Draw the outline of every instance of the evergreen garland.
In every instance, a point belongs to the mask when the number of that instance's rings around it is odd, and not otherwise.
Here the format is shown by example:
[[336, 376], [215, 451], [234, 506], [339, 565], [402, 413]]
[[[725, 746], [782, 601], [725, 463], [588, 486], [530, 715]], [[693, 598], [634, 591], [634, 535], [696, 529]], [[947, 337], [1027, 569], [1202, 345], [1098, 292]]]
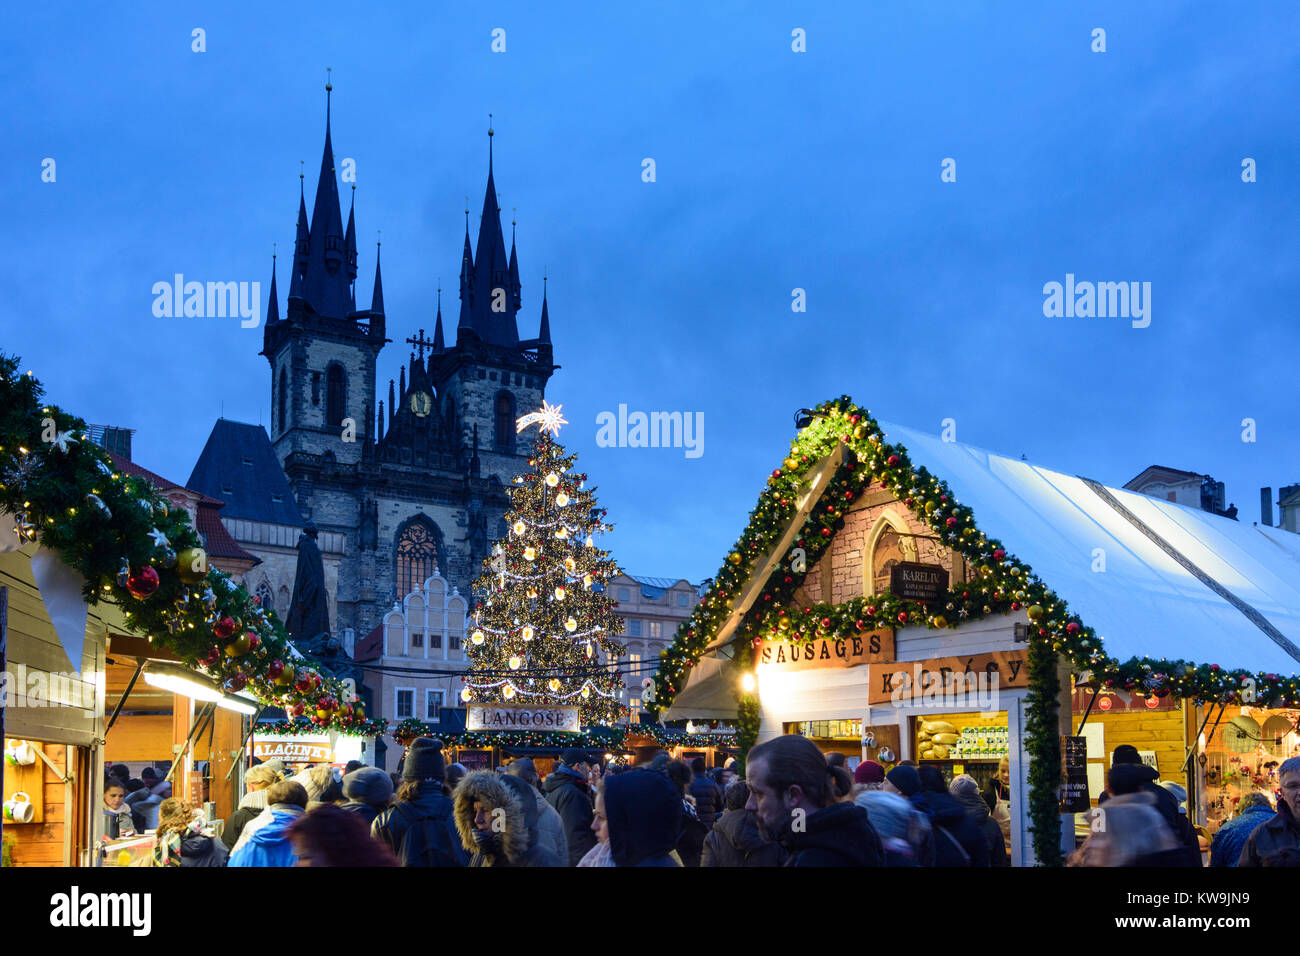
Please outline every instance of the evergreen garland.
[[1041, 641], [1030, 642], [1027, 662], [1029, 689], [1025, 698], [1026, 711], [1025, 730], [1030, 761], [1028, 772], [1029, 792], [1027, 813], [1035, 857], [1039, 866], [1062, 866], [1060, 801], [1061, 771], [1061, 748], [1059, 728], [1059, 702], [1060, 684], [1057, 655]]

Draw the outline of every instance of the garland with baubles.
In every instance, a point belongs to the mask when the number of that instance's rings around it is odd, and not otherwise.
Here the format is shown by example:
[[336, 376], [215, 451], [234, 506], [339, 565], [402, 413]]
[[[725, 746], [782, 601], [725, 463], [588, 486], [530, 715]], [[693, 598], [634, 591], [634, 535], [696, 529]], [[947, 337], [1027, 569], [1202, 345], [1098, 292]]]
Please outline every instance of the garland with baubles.
[[256, 736], [293, 736], [318, 735], [334, 731], [344, 736], [361, 737], [378, 737], [388, 732], [388, 721], [383, 718], [362, 718], [359, 722], [346, 726], [332, 726], [324, 728], [307, 720], [259, 722], [255, 729]]
[[737, 736], [725, 734], [693, 734], [645, 724], [626, 727], [591, 727], [580, 733], [511, 731], [477, 731], [449, 732], [414, 718], [407, 718], [390, 729], [390, 735], [405, 746], [418, 737], [440, 738], [445, 745], [466, 748], [516, 747], [563, 748], [571, 747], [613, 750], [626, 750], [628, 737], [650, 737], [663, 747], [705, 748], [710, 747], [729, 749], [737, 746]]
[[122, 607], [128, 627], [208, 675], [230, 693], [247, 690], [268, 705], [282, 706], [294, 717], [306, 716], [316, 728], [347, 731], [364, 723], [364, 708], [341, 702], [343, 685], [323, 676], [314, 660], [293, 656], [282, 622], [228, 575], [208, 566], [201, 540], [185, 511], [169, 504], [148, 481], [116, 471], [106, 452], [85, 437], [86, 422], [41, 401], [42, 387], [32, 373], [18, 374], [18, 359], [0, 353], [0, 510], [12, 515], [20, 542], [36, 541], [59, 554], [61, 561], [84, 577], [83, 597], [89, 604], [110, 603]]
[[[870, 413], [843, 396], [816, 407], [811, 423], [797, 433], [781, 466], [773, 470], [745, 528], [716, 575], [708, 592], [676, 633], [673, 644], [661, 653], [653, 700], [646, 705], [654, 714], [668, 708], [688, 674], [731, 613], [731, 605], [797, 514], [802, 485], [811, 469], [842, 444], [851, 454], [830, 480], [802, 527], [795, 546], [804, 551], [804, 568], [815, 567], [857, 497], [875, 488], [890, 491], [934, 531], [945, 546], [963, 555], [971, 567], [971, 580], [950, 590], [941, 601], [923, 604], [884, 593], [836, 605], [818, 605], [801, 612], [788, 607], [806, 575], [786, 554], [738, 626], [736, 667], [749, 670], [755, 644], [774, 636], [789, 641], [844, 638], [880, 627], [924, 626], [934, 629], [955, 628], [967, 621], [1024, 609], [1031, 623], [1031, 643], [1065, 657], [1079, 677], [1107, 687], [1194, 700], [1199, 703], [1240, 703], [1245, 690], [1259, 707], [1300, 706], [1300, 676], [1221, 668], [1219, 664], [1136, 656], [1122, 662], [1105, 654], [1101, 639], [1028, 566], [1009, 553], [1003, 542], [980, 532], [971, 509], [959, 503], [948, 484], [911, 462], [905, 447], [887, 443]], [[757, 740], [759, 712], [755, 695], [737, 690], [739, 735], [742, 754]], [[1026, 744], [1032, 757], [1047, 757], [1036, 737]]]

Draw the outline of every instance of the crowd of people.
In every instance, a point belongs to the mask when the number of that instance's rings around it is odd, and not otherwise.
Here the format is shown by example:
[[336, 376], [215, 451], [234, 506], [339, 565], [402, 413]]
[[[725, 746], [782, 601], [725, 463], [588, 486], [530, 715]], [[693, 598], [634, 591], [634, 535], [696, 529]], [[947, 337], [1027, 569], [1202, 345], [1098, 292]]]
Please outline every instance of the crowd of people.
[[[395, 776], [355, 762], [341, 772], [325, 763], [290, 774], [277, 760], [257, 765], [246, 773], [247, 792], [217, 838], [196, 809], [172, 797], [156, 779], [126, 780], [111, 775], [104, 797], [105, 830], [111, 838], [154, 830], [154, 866], [339, 866], [756, 867], [789, 866], [1007, 867], [1010, 847], [1010, 772], [1005, 760], [983, 789], [973, 777], [961, 773], [948, 782], [937, 767], [904, 761], [890, 768], [866, 759], [849, 771], [844, 754], [825, 754], [804, 736], [786, 735], [759, 744], [749, 751], [742, 779], [735, 765], [709, 770], [701, 757], [687, 763], [661, 752], [637, 766], [606, 765], [583, 749], [565, 750], [543, 780], [532, 758], [520, 757], [498, 772], [445, 764], [441, 743], [428, 737], [412, 741]], [[1187, 797], [1171, 784], [1161, 785], [1133, 747], [1118, 747], [1112, 757], [1105, 792], [1089, 815], [1090, 834], [1067, 860], [1072, 867], [1201, 866], [1202, 842], [1179, 803]], [[1280, 796], [1275, 807], [1266, 793], [1252, 795], [1210, 844], [1210, 866], [1300, 866], [1300, 756], [1279, 767]]]

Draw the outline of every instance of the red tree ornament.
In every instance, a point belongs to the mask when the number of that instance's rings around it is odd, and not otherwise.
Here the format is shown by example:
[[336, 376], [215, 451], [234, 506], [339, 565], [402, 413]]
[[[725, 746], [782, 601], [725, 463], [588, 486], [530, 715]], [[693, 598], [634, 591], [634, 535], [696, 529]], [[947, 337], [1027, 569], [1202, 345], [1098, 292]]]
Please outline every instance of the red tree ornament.
[[159, 579], [157, 571], [151, 566], [145, 565], [128, 576], [126, 586], [130, 594], [138, 600], [143, 600], [153, 594], [159, 586]]

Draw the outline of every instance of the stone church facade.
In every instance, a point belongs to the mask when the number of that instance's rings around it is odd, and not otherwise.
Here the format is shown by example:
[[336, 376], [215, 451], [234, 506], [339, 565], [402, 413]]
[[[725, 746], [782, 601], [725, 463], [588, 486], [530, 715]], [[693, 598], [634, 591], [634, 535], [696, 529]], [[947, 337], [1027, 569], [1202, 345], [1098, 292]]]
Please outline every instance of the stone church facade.
[[[313, 521], [327, 540], [341, 542], [332, 628], [341, 633], [351, 629], [359, 642], [381, 624], [385, 614], [436, 572], [466, 597], [492, 542], [505, 534], [506, 488], [526, 467], [531, 438], [515, 434], [515, 418], [540, 407], [554, 365], [545, 295], [536, 338], [519, 338], [517, 317], [523, 305], [515, 240], [506, 254], [494, 179], [489, 129], [489, 170], [476, 247], [471, 247], [468, 214], [460, 274], [460, 304], [454, 344], [447, 344], [439, 300], [431, 340], [412, 321], [386, 315], [378, 250], [370, 305], [358, 308], [355, 209], [342, 221], [328, 108], [325, 143], [311, 217], [301, 193], [288, 298], [281, 314], [274, 267], [262, 351], [270, 367], [271, 425], [266, 436], [303, 521]], [[397, 340], [410, 358], [381, 396], [375, 368], [380, 352]], [[220, 449], [204, 450], [213, 461], [205, 484], [217, 488], [239, 461], [221, 462]]]

